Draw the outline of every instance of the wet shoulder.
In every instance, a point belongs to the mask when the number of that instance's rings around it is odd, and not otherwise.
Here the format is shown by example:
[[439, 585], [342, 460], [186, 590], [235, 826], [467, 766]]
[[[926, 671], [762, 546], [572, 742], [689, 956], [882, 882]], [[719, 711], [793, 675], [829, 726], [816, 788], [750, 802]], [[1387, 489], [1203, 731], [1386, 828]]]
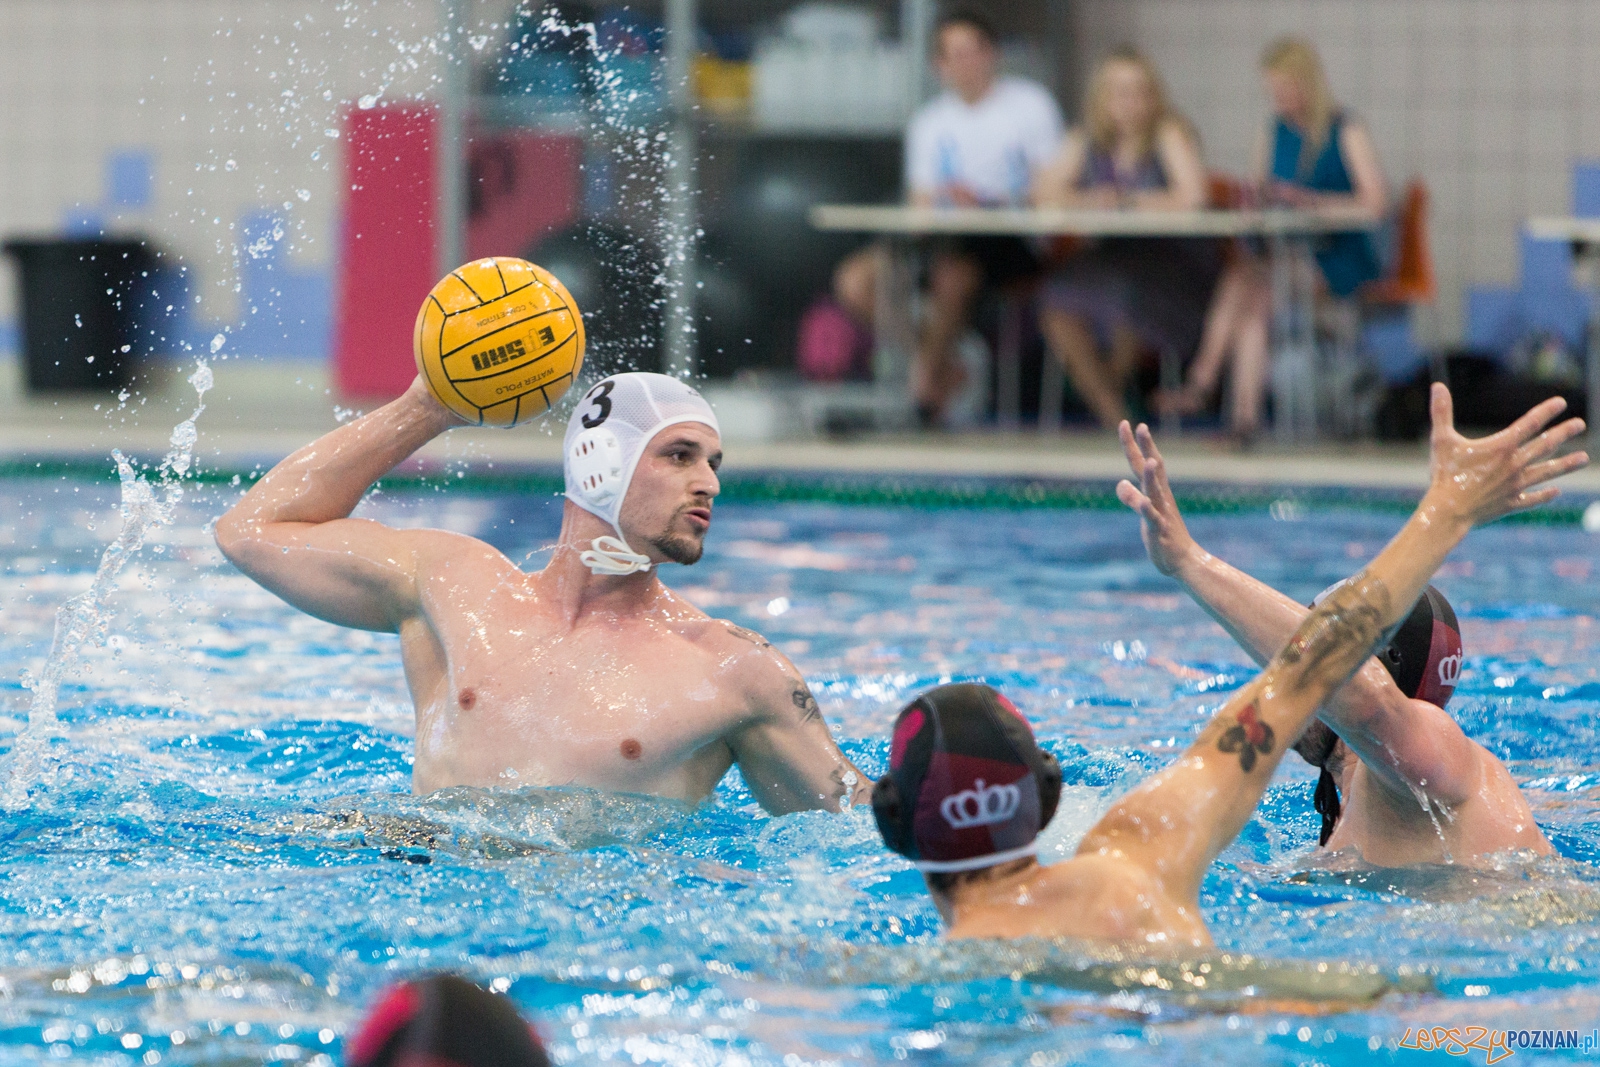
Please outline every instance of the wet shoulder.
[[524, 572], [499, 550], [486, 542], [468, 535], [438, 529], [418, 529], [404, 531], [415, 555], [418, 576], [424, 581], [442, 580], [474, 586], [493, 583], [525, 576]]
[[1159, 943], [1175, 935], [1188, 942], [1188, 923], [1173, 912], [1179, 911], [1156, 875], [1135, 864], [1109, 856], [1083, 855], [1045, 868], [1031, 886], [1042, 910], [1057, 915], [1058, 934], [1117, 941], [1128, 940]]

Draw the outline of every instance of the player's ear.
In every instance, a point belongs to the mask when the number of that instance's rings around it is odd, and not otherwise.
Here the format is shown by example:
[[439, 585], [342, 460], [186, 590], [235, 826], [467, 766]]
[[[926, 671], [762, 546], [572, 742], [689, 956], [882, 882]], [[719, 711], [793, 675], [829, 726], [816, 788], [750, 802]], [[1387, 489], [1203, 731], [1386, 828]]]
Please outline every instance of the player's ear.
[[1058, 761], [1051, 753], [1041, 751], [1042, 761], [1042, 772], [1039, 778], [1040, 822], [1038, 831], [1042, 832], [1052, 819], [1058, 808], [1062, 787], [1062, 771]]
[[874, 783], [871, 800], [874, 816], [881, 836], [886, 846], [892, 851], [902, 855], [908, 855], [902, 821], [903, 814], [900, 794], [892, 776], [886, 774]]

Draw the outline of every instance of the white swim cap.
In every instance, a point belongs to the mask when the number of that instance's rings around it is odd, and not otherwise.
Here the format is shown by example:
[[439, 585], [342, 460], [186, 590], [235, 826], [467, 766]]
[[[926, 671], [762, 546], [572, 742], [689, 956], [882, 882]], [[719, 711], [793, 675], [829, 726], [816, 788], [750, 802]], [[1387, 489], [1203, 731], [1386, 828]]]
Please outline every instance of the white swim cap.
[[611, 525], [619, 536], [594, 538], [592, 551], [585, 551], [580, 556], [595, 574], [623, 575], [650, 569], [649, 557], [634, 553], [626, 543], [618, 522], [623, 501], [644, 448], [662, 429], [681, 422], [700, 422], [721, 434], [713, 409], [694, 388], [675, 378], [656, 373], [628, 372], [610, 376], [592, 387], [574, 409], [566, 430], [563, 449], [566, 498]]

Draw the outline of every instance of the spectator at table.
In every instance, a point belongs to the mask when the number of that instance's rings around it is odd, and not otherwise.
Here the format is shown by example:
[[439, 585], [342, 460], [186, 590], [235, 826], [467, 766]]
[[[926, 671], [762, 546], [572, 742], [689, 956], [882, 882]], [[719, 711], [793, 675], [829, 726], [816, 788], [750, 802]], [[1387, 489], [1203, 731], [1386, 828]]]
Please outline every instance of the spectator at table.
[[[1216, 240], [1184, 238], [1114, 238], [1100, 240], [1056, 269], [1046, 286], [1040, 323], [1046, 342], [1093, 415], [1108, 429], [1128, 417], [1123, 393], [1139, 358], [1148, 347], [1176, 349], [1186, 355], [1195, 349], [1220, 264], [1220, 248]], [[1186, 121], [1170, 107], [1159, 75], [1148, 58], [1126, 47], [1109, 54], [1098, 67], [1090, 84], [1084, 126], [1069, 133], [1056, 160], [1041, 172], [1035, 187], [1034, 200], [1041, 207], [1154, 211], [1204, 208], [1208, 190], [1206, 171], [1194, 133]]]
[[[1309, 210], [1356, 208], [1378, 218], [1387, 208], [1388, 192], [1373, 142], [1366, 127], [1334, 103], [1319, 55], [1308, 41], [1291, 37], [1273, 42], [1262, 55], [1261, 67], [1275, 115], [1257, 138], [1252, 175], [1265, 204]], [[1272, 310], [1271, 278], [1260, 256], [1241, 254], [1222, 278], [1207, 321], [1200, 349], [1182, 391], [1161, 398], [1162, 409], [1187, 414], [1203, 409], [1216, 389], [1224, 364], [1232, 360], [1231, 402], [1228, 420], [1230, 434], [1246, 444], [1259, 430], [1270, 361], [1269, 333]], [[1381, 266], [1367, 232], [1328, 234], [1313, 245], [1320, 288], [1338, 298], [1350, 297], [1365, 283], [1381, 276]]]
[[[1025, 205], [1036, 171], [1057, 152], [1064, 126], [1058, 106], [1046, 88], [1030, 80], [999, 75], [1000, 51], [996, 30], [983, 14], [964, 8], [945, 15], [936, 27], [934, 64], [946, 90], [916, 113], [907, 131], [905, 153], [906, 187], [913, 207], [1003, 207]], [[954, 354], [955, 343], [969, 326], [975, 300], [985, 285], [1000, 285], [1036, 274], [1041, 266], [1028, 245], [1020, 238], [973, 236], [942, 241], [933, 246], [928, 264], [926, 305], [912, 370], [912, 386], [919, 414], [925, 423], [937, 423], [965, 382], [965, 373]], [[835, 274], [835, 296], [838, 306], [863, 325], [868, 323], [884, 257], [870, 245], [843, 261]]]

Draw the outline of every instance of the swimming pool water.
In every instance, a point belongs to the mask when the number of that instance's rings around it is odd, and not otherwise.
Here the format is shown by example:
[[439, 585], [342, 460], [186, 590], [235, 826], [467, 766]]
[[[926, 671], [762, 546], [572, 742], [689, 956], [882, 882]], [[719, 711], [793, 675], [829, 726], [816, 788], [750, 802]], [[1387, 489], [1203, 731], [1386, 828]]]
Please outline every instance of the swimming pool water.
[[[394, 637], [338, 629], [292, 611], [221, 561], [204, 527], [239, 490], [197, 490], [120, 579], [107, 635], [62, 686], [59, 727], [25, 810], [0, 817], [0, 1063], [328, 1063], [376, 989], [400, 975], [448, 967], [506, 991], [539, 1026], [559, 1063], [1105, 1063], [1440, 1062], [1447, 1054], [1396, 1048], [1408, 1028], [1437, 1025], [1590, 1031], [1600, 1024], [1600, 685], [1592, 578], [1600, 541], [1574, 528], [1501, 525], [1473, 534], [1437, 578], [1463, 619], [1468, 659], [1452, 708], [1471, 735], [1509, 762], [1561, 856], [1537, 864], [1509, 856], [1496, 870], [1341, 876], [1303, 870], [1316, 830], [1309, 773], [1291, 757], [1255, 819], [1208, 876], [1202, 900], [1221, 952], [1205, 988], [1172, 969], [1127, 968], [1059, 946], [943, 945], [919, 876], [881, 848], [867, 812], [766, 817], [733, 775], [703, 808], [573, 789], [409, 795], [412, 721]], [[720, 504], [705, 560], [663, 576], [707, 611], [762, 630], [801, 666], [847, 751], [869, 775], [884, 770], [888, 724], [910, 693], [941, 680], [981, 678], [1006, 689], [1063, 763], [1068, 788], [1043, 853], [1060, 858], [1115, 794], [1170, 758], [1253, 669], [1224, 634], [1146, 562], [1132, 515], [1094, 511], [927, 510], [799, 504]], [[0, 745], [11, 746], [27, 714], [23, 672], [40, 670], [57, 605], [84, 588], [117, 524], [113, 483], [0, 479]], [[1202, 544], [1303, 600], [1360, 566], [1401, 523], [1396, 513], [1314, 510], [1296, 522], [1259, 514], [1194, 518]], [[362, 507], [373, 518], [474, 532], [535, 567], [560, 522], [555, 499], [422, 491], [380, 494]], [[1401, 991], [1331, 1014], [1316, 1002], [1336, 989], [1369, 990], [1388, 980]], [[1304, 1006], [1259, 1003], [1272, 991], [1303, 994]], [[1576, 1055], [1518, 1050], [1517, 1064]]]

